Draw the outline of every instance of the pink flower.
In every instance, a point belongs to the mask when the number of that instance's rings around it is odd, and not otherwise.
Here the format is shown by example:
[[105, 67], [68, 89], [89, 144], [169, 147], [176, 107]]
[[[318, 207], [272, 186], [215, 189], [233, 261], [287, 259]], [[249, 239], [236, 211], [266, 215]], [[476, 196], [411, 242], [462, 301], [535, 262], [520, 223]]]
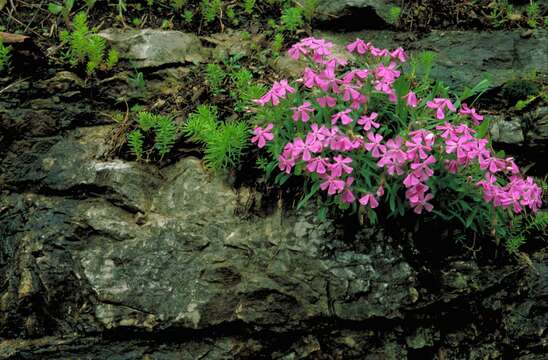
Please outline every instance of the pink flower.
[[333, 115], [332, 118], [332, 124], [335, 125], [336, 125], [337, 121], [340, 119], [343, 125], [347, 125], [353, 122], [353, 119], [349, 116], [347, 115], [353, 110], [351, 109], [347, 109], [345, 110], [340, 112]]
[[469, 115], [472, 119], [473, 124], [477, 126], [478, 125], [483, 121], [484, 117], [481, 115], [477, 114], [475, 108], [469, 108], [467, 104], [466, 103], [462, 103], [460, 113], [462, 115]]
[[357, 122], [359, 125], [363, 125], [363, 129], [368, 132], [372, 127], [376, 128], [380, 128], [380, 124], [374, 121], [378, 116], [377, 112], [372, 112], [369, 116], [365, 115], [359, 118]]
[[311, 103], [309, 102], [305, 102], [300, 106], [292, 108], [294, 111], [293, 116], [293, 120], [295, 121], [302, 120], [302, 122], [306, 122], [310, 119], [309, 113], [314, 113], [315, 109], [311, 107]]
[[351, 53], [356, 52], [361, 55], [365, 54], [367, 51], [369, 47], [364, 41], [360, 39], [356, 39], [355, 41], [351, 43], [346, 46], [347, 51]]
[[405, 101], [406, 99], [406, 104], [411, 107], [417, 107], [418, 101], [416, 95], [413, 91], [409, 91], [407, 95], [404, 96]]
[[343, 100], [346, 101], [350, 101], [350, 100], [354, 101], [359, 99], [362, 95], [354, 86], [346, 85], [343, 90]]
[[266, 144], [267, 141], [271, 141], [274, 137], [272, 133], [273, 125], [272, 123], [269, 123], [266, 128], [257, 127], [253, 130], [255, 135], [251, 140], [252, 143], [257, 143], [258, 148], [263, 148]]
[[323, 108], [327, 107], [332, 108], [336, 106], [336, 99], [332, 97], [328, 96], [324, 96], [326, 97], [321, 97], [316, 99], [319, 105]]
[[368, 203], [370, 207], [372, 209], [377, 208], [379, 204], [377, 200], [373, 194], [369, 193], [367, 193], [359, 199], [359, 203], [364, 206], [366, 206]]
[[370, 143], [365, 143], [364, 145], [367, 151], [371, 152], [371, 153], [373, 157], [377, 158], [381, 156], [385, 151], [386, 150], [385, 145], [382, 145], [381, 142], [383, 138], [380, 134], [375, 134], [372, 132], [368, 132], [367, 137], [369, 139]]
[[445, 167], [449, 173], [456, 174], [458, 171], [458, 162], [455, 160], [446, 160], [444, 166], [445, 164]]
[[345, 186], [345, 182], [339, 178], [329, 175], [325, 175], [324, 178], [324, 182], [320, 184], [320, 189], [325, 191], [327, 188], [328, 195], [333, 195], [342, 191], [343, 190]]
[[456, 109], [449, 99], [441, 98], [434, 98], [433, 102], [432, 100], [427, 102], [427, 107], [434, 109], [438, 110], [437, 111], [436, 115], [437, 119], [441, 120], [445, 118], [445, 114], [444, 110], [446, 106], [450, 111], [454, 112], [457, 110]]
[[407, 161], [407, 155], [401, 148], [403, 140], [400, 136], [397, 138], [388, 140], [386, 144], [386, 151], [378, 162], [377, 165], [382, 168], [382, 167], [386, 167], [388, 174], [391, 175], [397, 174], [398, 175], [403, 175], [404, 171], [403, 171], [402, 167]]
[[[342, 80], [343, 84], [350, 84], [354, 79], [356, 77], [360, 80], [364, 80], [368, 77], [369, 73], [370, 72], [366, 69], [362, 69], [358, 70], [352, 70], [345, 74]], [[360, 83], [359, 80], [358, 83]]]
[[381, 197], [383, 196], [385, 192], [383, 186], [381, 186], [383, 185], [379, 186], [376, 192], [377, 197]]
[[372, 46], [370, 49], [371, 54], [376, 57], [382, 57], [389, 56], [390, 54], [390, 52], [386, 49], [382, 49], [376, 48]]
[[354, 202], [356, 198], [355, 197], [355, 196], [351, 190], [351, 186], [354, 180], [354, 178], [350, 176], [347, 178], [345, 182], [345, 187], [341, 196], [342, 201], [345, 203], [350, 204]]
[[483, 159], [479, 161], [480, 165], [480, 169], [484, 170], [488, 170], [489, 172], [493, 174], [506, 168], [506, 163], [504, 160], [494, 157], [488, 157], [490, 158]]
[[295, 165], [295, 160], [287, 157], [282, 154], [283, 155], [280, 155], [278, 159], [279, 161], [279, 168], [280, 170], [286, 172], [284, 173], [290, 174], [292, 169]]
[[433, 205], [427, 202], [433, 198], [433, 194], [427, 194], [419, 197], [419, 200], [412, 205], [415, 213], [420, 214], [422, 213], [423, 209], [427, 211], [427, 212], [431, 212], [433, 209]]
[[312, 50], [313, 53], [312, 60], [318, 63], [321, 63], [325, 57], [331, 55], [330, 49], [333, 45], [333, 44], [322, 39], [316, 39], [312, 37], [302, 39], [302, 40], [291, 47], [288, 52], [291, 57], [296, 60], [300, 58], [301, 54], [307, 56], [310, 52], [307, 50]]
[[432, 150], [431, 146], [433, 142], [433, 134], [429, 132], [423, 131], [421, 132], [410, 133], [411, 137], [410, 141], [406, 141], [405, 144], [407, 147], [407, 152], [409, 160], [426, 159], [428, 156], [427, 152]]
[[388, 66], [381, 64], [375, 69], [375, 75], [377, 78], [389, 83], [392, 83], [400, 76], [401, 72], [397, 70], [396, 71], [397, 65], [395, 62], [391, 62]]
[[294, 44], [288, 51], [288, 53], [292, 59], [297, 60], [299, 59], [301, 55], [306, 55], [308, 54], [307, 47], [301, 42]]
[[424, 198], [424, 195], [429, 188], [427, 185], [420, 183], [416, 185], [411, 187], [410, 187], [406, 190], [405, 195], [408, 200], [412, 205], [418, 203], [423, 196]]
[[266, 93], [263, 97], [255, 101], [256, 104], [263, 106], [270, 102], [275, 106], [279, 104], [280, 99], [284, 99], [287, 95], [287, 93], [294, 93], [295, 89], [290, 86], [289, 85], [287, 80], [283, 80], [274, 83], [270, 91]]
[[310, 173], [315, 172], [318, 174], [322, 175], [326, 173], [329, 166], [329, 164], [326, 158], [316, 157], [315, 157], [309, 160], [306, 168]]
[[452, 124], [445, 122], [445, 124], [436, 126], [436, 130], [441, 130], [445, 131], [439, 136], [442, 138], [448, 140], [446, 139], [454, 137], [456, 136], [454, 132], [455, 130]]
[[294, 141], [294, 146], [293, 157], [297, 157], [302, 154], [302, 159], [305, 161], [309, 161], [312, 157], [311, 153], [316, 153], [322, 151], [322, 146], [320, 142], [315, 140], [313, 134], [308, 133], [304, 142], [301, 138], [296, 138]]
[[330, 165], [329, 167], [331, 172], [331, 175], [335, 177], [339, 177], [341, 176], [343, 172], [349, 174], [353, 171], [352, 167], [346, 165], [352, 163], [352, 158], [348, 157], [344, 158], [340, 155], [338, 155], [333, 158], [333, 159], [335, 163]]
[[400, 47], [390, 53], [390, 55], [392, 59], [396, 59], [397, 58], [401, 63], [406, 62], [407, 58], [407, 56], [403, 48]]

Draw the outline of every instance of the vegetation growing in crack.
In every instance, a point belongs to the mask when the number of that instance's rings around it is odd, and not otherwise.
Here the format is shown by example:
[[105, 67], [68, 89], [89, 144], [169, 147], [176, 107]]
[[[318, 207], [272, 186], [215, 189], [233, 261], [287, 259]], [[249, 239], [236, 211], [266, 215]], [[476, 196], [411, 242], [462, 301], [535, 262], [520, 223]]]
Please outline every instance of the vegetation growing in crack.
[[10, 64], [10, 57], [11, 59], [10, 52], [10, 47], [4, 45], [1, 39], [0, 40], [0, 73], [7, 69], [9, 64]]
[[190, 115], [185, 123], [183, 132], [193, 140], [203, 145], [204, 149], [204, 163], [206, 167], [214, 171], [218, 171], [224, 169], [237, 166], [241, 155], [248, 145], [249, 131], [249, 125], [244, 121], [233, 121], [219, 122], [217, 107], [206, 105], [200, 105], [195, 112]]
[[66, 52], [66, 57], [71, 65], [75, 66], [79, 64], [85, 64], [86, 72], [88, 76], [93, 76], [99, 67], [103, 66], [105, 70], [110, 70], [117, 64], [119, 56], [115, 49], [111, 49], [108, 53], [106, 61], [105, 60], [106, 43], [104, 39], [96, 34], [93, 29], [89, 29], [87, 21], [87, 16], [85, 12], [79, 12], [74, 18], [72, 22], [72, 31], [65, 30], [61, 32], [60, 37], [63, 43], [68, 45], [68, 49]]
[[136, 126], [127, 136], [127, 143], [133, 155], [139, 160], [144, 159], [149, 159], [155, 152], [159, 155], [161, 160], [168, 154], [176, 141], [179, 133], [178, 129], [171, 118], [167, 116], [154, 114], [146, 111], [141, 111], [136, 114], [135, 120]]
[[[509, 240], [506, 248], [516, 250], [521, 244], [520, 237], [514, 236], [512, 223], [529, 212], [536, 213], [542, 205], [542, 189], [532, 178], [523, 176], [513, 158], [494, 152], [488, 137], [489, 122], [471, 106], [488, 87], [488, 81], [483, 81], [458, 96], [452, 95], [442, 83], [431, 81], [428, 75], [433, 64], [432, 53], [420, 54], [404, 72], [408, 56], [401, 47], [391, 51], [357, 39], [345, 47], [354, 57], [348, 60], [333, 56], [334, 44], [323, 39], [307, 38], [293, 45], [288, 52], [294, 60], [304, 59], [308, 64], [298, 82], [276, 81], [268, 92], [256, 101], [259, 106], [252, 142], [265, 151], [258, 165], [281, 186], [292, 176], [300, 176], [304, 182], [300, 207], [312, 199], [319, 206], [322, 218], [330, 210], [339, 209], [361, 214], [375, 224], [378, 220], [376, 208], [385, 205], [389, 217], [402, 216], [410, 209], [417, 214], [429, 213], [437, 221], [460, 222], [464, 229], [483, 236]], [[419, 79], [416, 75], [419, 69], [425, 75]], [[544, 224], [541, 217], [531, 223]]]

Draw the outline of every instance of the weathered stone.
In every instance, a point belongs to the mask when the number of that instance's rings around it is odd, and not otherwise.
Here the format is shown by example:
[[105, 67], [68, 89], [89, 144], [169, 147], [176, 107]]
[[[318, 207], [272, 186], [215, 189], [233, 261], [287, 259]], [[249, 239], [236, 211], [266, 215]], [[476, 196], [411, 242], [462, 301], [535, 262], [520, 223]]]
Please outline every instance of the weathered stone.
[[398, 5], [397, 1], [383, 0], [319, 0], [317, 9], [318, 19], [324, 21], [331, 21], [343, 18], [344, 19], [352, 18], [357, 24], [352, 27], [363, 29], [374, 27], [377, 28], [384, 24], [384, 25], [393, 23], [395, 19], [390, 16], [390, 9]]
[[508, 121], [501, 117], [492, 117], [490, 125], [490, 133], [493, 141], [498, 143], [511, 144], [518, 144], [523, 145], [525, 139], [522, 128], [522, 122], [518, 119], [512, 119]]
[[112, 47], [118, 50], [122, 59], [130, 61], [140, 68], [155, 67], [169, 64], [194, 63], [204, 62], [209, 56], [208, 50], [202, 46], [198, 37], [191, 33], [185, 33], [177, 31], [167, 31], [150, 29], [138, 30], [131, 30], [109, 29], [98, 34], [107, 40]]
[[523, 121], [526, 125], [528, 129], [527, 134], [528, 146], [536, 151], [544, 153], [548, 152], [548, 106], [541, 106], [523, 115]]
[[434, 31], [424, 38], [410, 45], [409, 50], [430, 50], [437, 54], [436, 65], [431, 73], [433, 77], [441, 80], [447, 85], [454, 89], [460, 89], [473, 86], [485, 78], [489, 78], [491, 88], [499, 87], [512, 79], [529, 76], [534, 70], [540, 77], [548, 77], [548, 30], [539, 30], [534, 36], [528, 39], [523, 39], [519, 36], [519, 32], [507, 32], [503, 31], [487, 32]]
[[427, 50], [435, 53], [437, 57], [431, 73], [432, 77], [441, 81], [454, 90], [460, 91], [466, 87], [472, 87], [485, 78], [490, 80], [489, 89], [498, 88], [504, 84], [517, 78], [524, 78], [535, 72], [539, 78], [548, 78], [548, 30], [539, 29], [534, 36], [528, 39], [521, 39], [518, 32], [499, 31], [491, 32], [447, 31], [433, 31], [419, 40], [408, 40], [414, 38], [409, 34], [386, 31], [364, 31], [340, 34], [336, 34], [325, 32], [319, 32], [315, 35], [332, 40], [341, 46], [359, 37], [367, 41], [371, 41], [376, 46], [392, 49], [402, 46], [412, 54], [418, 52]]

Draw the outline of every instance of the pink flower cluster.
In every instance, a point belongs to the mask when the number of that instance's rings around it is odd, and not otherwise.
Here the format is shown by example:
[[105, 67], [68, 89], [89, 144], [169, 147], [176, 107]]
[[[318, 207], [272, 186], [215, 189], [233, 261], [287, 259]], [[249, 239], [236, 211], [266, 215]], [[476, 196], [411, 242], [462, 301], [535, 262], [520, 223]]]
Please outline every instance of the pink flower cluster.
[[[256, 127], [252, 141], [261, 149], [276, 136], [287, 137], [286, 133], [295, 133], [277, 154], [279, 169], [288, 175], [297, 170], [320, 180], [319, 189], [346, 204], [356, 204], [376, 208], [385, 192], [385, 182], [390, 178], [398, 178], [405, 190], [405, 197], [415, 214], [433, 210], [430, 182], [436, 171], [455, 173], [474, 164], [485, 172], [485, 177], [476, 183], [486, 201], [497, 207], [511, 207], [517, 214], [527, 207], [535, 212], [541, 205], [541, 190], [530, 177], [523, 180], [513, 159], [498, 159], [487, 147], [489, 141], [474, 137], [475, 131], [464, 123], [456, 125], [447, 122], [430, 130], [419, 129], [388, 139], [384, 139], [388, 126], [381, 121], [388, 115], [368, 110], [371, 92], [386, 95], [388, 102], [406, 105], [410, 111], [419, 111], [424, 116], [439, 120], [469, 116], [473, 124], [478, 125], [484, 118], [473, 109], [462, 103], [459, 111], [450, 99], [438, 97], [421, 102], [412, 90], [399, 99], [393, 85], [401, 75], [400, 64], [408, 59], [402, 48], [391, 51], [377, 48], [359, 39], [347, 45], [348, 52], [371, 59], [371, 65], [348, 69], [348, 61], [332, 57], [333, 44], [322, 39], [306, 38], [291, 47], [288, 54], [295, 59], [306, 57], [312, 64], [304, 70], [303, 77], [297, 81], [312, 95], [288, 108], [293, 129], [282, 129], [283, 118], [278, 130], [271, 122], [266, 128]], [[281, 80], [256, 102], [261, 105], [271, 104], [277, 107], [284, 99], [296, 103], [295, 89], [285, 80]], [[364, 181], [363, 168], [364, 163], [372, 164], [370, 171], [373, 176]], [[363, 88], [370, 89], [368, 94]]]

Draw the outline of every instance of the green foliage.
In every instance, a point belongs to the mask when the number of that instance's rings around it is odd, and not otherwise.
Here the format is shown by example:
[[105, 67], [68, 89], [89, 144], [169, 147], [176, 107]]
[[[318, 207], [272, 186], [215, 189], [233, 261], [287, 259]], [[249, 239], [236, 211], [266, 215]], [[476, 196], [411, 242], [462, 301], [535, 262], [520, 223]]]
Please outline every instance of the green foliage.
[[234, 9], [234, 7], [228, 7], [225, 12], [227, 17], [232, 25], [236, 26], [239, 24], [239, 20]]
[[244, 0], [244, 5], [243, 3], [244, 10], [248, 15], [252, 15], [256, 2], [256, 0]]
[[121, 21], [124, 17], [124, 13], [126, 12], [127, 8], [127, 6], [125, 0], [118, 0], [117, 6], [118, 12], [118, 17]]
[[223, 92], [222, 84], [226, 76], [225, 72], [220, 65], [213, 63], [209, 63], [206, 68], [206, 81], [213, 94], [217, 95]]
[[273, 53], [277, 56], [279, 56], [281, 51], [283, 47], [284, 39], [284, 37], [282, 33], [276, 33], [273, 38], [271, 48]]
[[305, 0], [303, 6], [303, 10], [302, 10], [304, 18], [310, 23], [312, 21], [319, 2], [318, 0]]
[[129, 133], [127, 137], [128, 144], [132, 153], [140, 160], [142, 158], [143, 152], [144, 137], [142, 132], [138, 129], [136, 129]]
[[162, 116], [156, 116], [156, 123], [154, 127], [155, 131], [155, 147], [158, 151], [162, 159], [169, 151], [170, 151], [177, 137], [177, 129], [173, 122], [170, 118]]
[[535, 28], [538, 27], [541, 22], [541, 9], [539, 3], [536, 1], [532, 1], [527, 7], [526, 11], [527, 15], [527, 23], [531, 28]]
[[136, 118], [137, 128], [128, 134], [127, 139], [128, 146], [133, 154], [139, 159], [143, 158], [145, 142], [153, 138], [154, 147], [149, 147], [149, 152], [157, 150], [161, 160], [172, 148], [178, 136], [178, 130], [172, 119], [166, 116], [153, 114], [146, 111], [139, 111]]
[[62, 3], [54, 3], [52, 2], [48, 4], [48, 11], [54, 15], [60, 15], [64, 18], [65, 22], [68, 22], [69, 17], [75, 2], [75, 0], [64, 0], [64, 2]]
[[243, 112], [250, 105], [252, 100], [260, 98], [265, 93], [265, 87], [262, 85], [253, 83], [253, 75], [248, 69], [241, 69], [231, 75], [232, 89], [230, 95], [234, 101], [234, 112]]
[[138, 113], [137, 121], [139, 128], [146, 132], [147, 132], [152, 129], [156, 126], [158, 120], [158, 116], [153, 114], [149, 112], [144, 111]]
[[189, 10], [185, 10], [183, 14], [183, 18], [186, 23], [188, 24], [192, 23], [194, 16], [194, 15], [193, 11]]
[[207, 24], [211, 24], [220, 14], [222, 10], [222, 0], [201, 0], [200, 4], [202, 17], [203, 21]]
[[512, 103], [514, 103], [520, 100], [524, 100], [539, 93], [540, 89], [539, 85], [535, 82], [527, 79], [518, 79], [509, 81], [504, 85], [502, 89], [501, 94], [505, 99]]
[[248, 124], [242, 121], [237, 121], [222, 123], [218, 123], [217, 107], [205, 105], [200, 105], [193, 114], [190, 115], [184, 126], [183, 132], [193, 140], [204, 146], [204, 162], [205, 166], [212, 170], [217, 171], [226, 168], [236, 166], [243, 151], [246, 147], [249, 134]]
[[411, 77], [414, 77], [419, 74], [422, 75], [422, 82], [428, 82], [430, 78], [430, 74], [436, 61], [437, 55], [435, 52], [429, 51], [424, 51], [416, 55], [411, 58]]
[[0, 72], [7, 68], [10, 62], [10, 47], [4, 46], [1, 40], [0, 41]]
[[[357, 82], [358, 91], [367, 99], [364, 109], [350, 107], [342, 96], [335, 96], [334, 104], [327, 106], [321, 104], [317, 99], [324, 94], [334, 95], [329, 86], [325, 91], [321, 85], [302, 86], [299, 80], [287, 83], [277, 82], [256, 108], [254, 121], [257, 125], [253, 142], [271, 159], [266, 165], [263, 159], [258, 165], [281, 186], [292, 176], [298, 176], [303, 185], [300, 206], [314, 198], [321, 209], [352, 211], [373, 223], [377, 220], [374, 208], [385, 206], [383, 214], [393, 217], [404, 216], [412, 208], [416, 214], [430, 213], [428, 220], [443, 220], [459, 226], [465, 235], [472, 232], [484, 237], [498, 239], [510, 239], [513, 213], [526, 212], [525, 201], [533, 212], [540, 206], [538, 187], [531, 183], [531, 190], [522, 184], [527, 193], [514, 192], [512, 196], [520, 196], [528, 200], [515, 201], [512, 208], [496, 205], [487, 198], [489, 189], [506, 189], [518, 182], [519, 176], [510, 174], [509, 166], [515, 169], [512, 160], [494, 153], [488, 138], [489, 121], [460, 115], [458, 108], [465, 111], [462, 101], [466, 99], [468, 105], [473, 106], [475, 99], [488, 89], [489, 81], [485, 80], [470, 88], [465, 89], [461, 97], [451, 93], [444, 84], [430, 80], [430, 73], [435, 60], [435, 52], [425, 52], [415, 56], [400, 67], [390, 90], [393, 100], [381, 93], [370, 83]], [[484, 148], [484, 152], [507, 165], [497, 173], [496, 185], [486, 184], [486, 165], [482, 160], [468, 161], [464, 167], [460, 162], [464, 158], [475, 159], [463, 149], [461, 154], [446, 137], [473, 128], [471, 132], [461, 137], [471, 145]], [[332, 125], [348, 114], [345, 131], [335, 130], [347, 138], [349, 150], [343, 156], [341, 148], [323, 144], [318, 140], [321, 129], [333, 131]], [[386, 57], [365, 55], [351, 59], [344, 69], [333, 69], [345, 78], [355, 68], [384, 69], [391, 60]], [[428, 157], [431, 167], [425, 184], [418, 187], [421, 192], [428, 191], [427, 199], [434, 200], [424, 208], [413, 205], [415, 194], [414, 184], [420, 184], [414, 172]], [[342, 169], [337, 175], [326, 175], [331, 159], [352, 163], [345, 176]], [[431, 139], [430, 154], [413, 155], [414, 141], [423, 141], [427, 137]], [[431, 110], [440, 99], [453, 109], [442, 113]], [[327, 61], [311, 68], [316, 74], [325, 71]], [[375, 113], [377, 124], [368, 123], [364, 113]], [[365, 152], [359, 144], [355, 152], [351, 143], [358, 139], [365, 142]], [[286, 89], [286, 94], [280, 98], [274, 98], [277, 89]], [[385, 167], [397, 162], [409, 168]], [[520, 241], [516, 238], [513, 248], [519, 247]], [[409, 161], [410, 153], [415, 159], [415, 164]], [[375, 148], [384, 140], [382, 150]], [[325, 156], [333, 156], [322, 165]], [[306, 46], [308, 39], [299, 44]]]
[[304, 22], [302, 14], [302, 9], [297, 7], [288, 7], [283, 10], [280, 18], [283, 29], [290, 32], [295, 32], [304, 25]]
[[106, 62], [107, 69], [111, 69], [118, 64], [119, 60], [119, 55], [117, 51], [118, 50], [112, 49], [108, 52], [108, 54]]
[[401, 8], [397, 6], [392, 6], [391, 8], [390, 6], [388, 17], [390, 23], [395, 23], [398, 21], [401, 14]]
[[96, 0], [85, 0], [86, 5], [88, 9], [89, 10], [93, 8], [96, 2]]
[[187, 0], [170, 0], [170, 3], [172, 7], [176, 10], [180, 10], [181, 9], [187, 4]]
[[137, 95], [138, 98], [143, 98], [146, 94], [146, 83], [144, 78], [144, 74], [141, 72], [136, 72], [134, 76], [132, 77], [128, 77], [128, 83]]
[[[105, 40], [99, 36], [93, 31], [88, 28], [87, 21], [87, 16], [85, 12], [80, 12], [73, 18], [72, 28], [72, 32], [63, 31], [60, 36], [63, 43], [68, 43], [69, 48], [66, 54], [70, 64], [74, 66], [78, 64], [85, 64], [88, 76], [92, 76], [103, 63], [106, 46]], [[116, 65], [118, 58], [118, 53], [111, 51], [108, 56], [107, 62], [104, 66], [109, 69]]]
[[514, 219], [512, 230], [505, 241], [505, 247], [509, 253], [516, 253], [522, 245], [526, 243], [527, 238], [536, 235], [545, 238], [548, 236], [548, 211], [541, 211], [535, 214], [516, 216]]

